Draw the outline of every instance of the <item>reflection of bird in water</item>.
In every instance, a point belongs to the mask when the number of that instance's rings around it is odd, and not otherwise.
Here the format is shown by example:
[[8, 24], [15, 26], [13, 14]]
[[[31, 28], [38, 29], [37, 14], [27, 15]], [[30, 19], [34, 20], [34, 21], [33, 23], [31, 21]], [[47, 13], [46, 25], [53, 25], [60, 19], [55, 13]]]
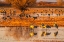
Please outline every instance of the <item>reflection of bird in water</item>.
[[50, 35], [51, 33], [46, 32], [42, 32], [41, 36]]
[[[13, 27], [13, 26], [7, 29], [9, 30], [6, 32], [6, 36], [8, 36], [12, 37], [16, 40], [20, 40], [21, 38], [26, 39], [30, 38], [29, 32], [30, 34], [30, 29], [27, 27], [20, 27], [22, 26], [18, 27]], [[31, 37], [33, 35], [31, 32]]]
[[46, 35], [50, 35], [52, 33], [48, 33], [47, 31]]
[[58, 35], [58, 31], [54, 33], [55, 38], [57, 35]]

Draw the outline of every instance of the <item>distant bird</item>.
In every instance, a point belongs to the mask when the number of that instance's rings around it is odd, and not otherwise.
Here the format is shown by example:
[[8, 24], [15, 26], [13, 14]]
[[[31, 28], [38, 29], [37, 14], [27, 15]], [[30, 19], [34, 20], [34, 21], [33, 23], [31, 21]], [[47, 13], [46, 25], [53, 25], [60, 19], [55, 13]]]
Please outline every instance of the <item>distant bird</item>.
[[44, 24], [41, 25], [44, 26]]
[[37, 17], [34, 17], [32, 18], [37, 19]]
[[55, 22], [54, 27], [56, 27], [58, 30], [58, 26]]
[[34, 26], [34, 28], [37, 28], [39, 26]]
[[47, 25], [46, 24], [46, 28], [51, 28], [51, 26]]
[[1, 19], [5, 20], [8, 18], [4, 17]]
[[42, 28], [46, 28], [46, 25], [42, 24], [42, 26], [41, 24]]
[[42, 27], [45, 28], [51, 28], [51, 26], [42, 24]]
[[33, 29], [34, 29], [34, 25], [30, 25], [30, 28]]

